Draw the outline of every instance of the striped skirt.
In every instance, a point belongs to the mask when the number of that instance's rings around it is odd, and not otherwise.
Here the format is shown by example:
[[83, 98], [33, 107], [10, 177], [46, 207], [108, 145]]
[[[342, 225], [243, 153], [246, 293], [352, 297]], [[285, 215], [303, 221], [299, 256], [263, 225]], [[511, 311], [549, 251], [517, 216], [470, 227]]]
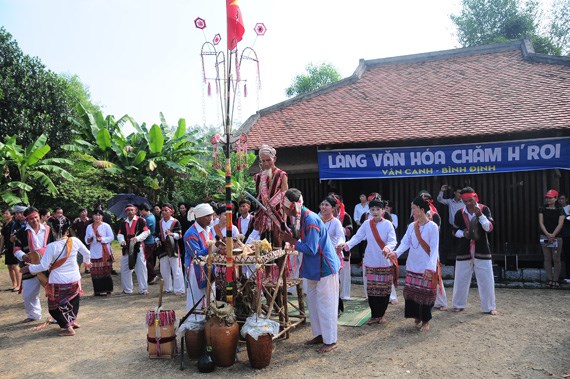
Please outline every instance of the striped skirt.
[[393, 269], [391, 266], [385, 267], [366, 267], [367, 291], [368, 296], [376, 296], [380, 297], [389, 296], [391, 292], [391, 288], [393, 280]]
[[423, 278], [423, 274], [408, 271], [406, 276], [405, 285], [403, 293], [404, 299], [413, 301], [418, 304], [431, 306], [435, 303], [437, 287], [432, 287], [432, 280], [426, 280]]
[[107, 293], [113, 291], [113, 281], [111, 276], [113, 259], [108, 259], [105, 263], [102, 258], [99, 259], [91, 259], [92, 266], [91, 270], [91, 276], [95, 294], [102, 293]]

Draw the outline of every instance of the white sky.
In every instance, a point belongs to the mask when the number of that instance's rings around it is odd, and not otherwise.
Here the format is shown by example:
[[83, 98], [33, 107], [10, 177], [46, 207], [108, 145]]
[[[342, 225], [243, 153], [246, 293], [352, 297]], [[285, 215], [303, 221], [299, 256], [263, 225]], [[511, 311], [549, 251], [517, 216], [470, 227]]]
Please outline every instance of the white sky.
[[[226, 25], [225, 0], [0, 0], [0, 23], [15, 39], [25, 54], [39, 57], [48, 68], [59, 73], [66, 72], [77, 75], [89, 87], [93, 101], [103, 106], [104, 114], [112, 114], [117, 118], [128, 113], [140, 123], [159, 123], [159, 112], [163, 112], [169, 124], [175, 124], [179, 118], [185, 118], [188, 125], [221, 124], [220, 102], [215, 96], [208, 98], [202, 80], [200, 49], [205, 40], [211, 41], [217, 32], [224, 40], [217, 46], [225, 50]], [[256, 91], [254, 66], [244, 64], [241, 78], [247, 80], [248, 98], [239, 97], [234, 116], [234, 125], [238, 125], [257, 110], [286, 100], [285, 91], [297, 74], [304, 73], [306, 64], [332, 63], [343, 77], [350, 76], [358, 65], [359, 59], [374, 59], [450, 49], [459, 47], [449, 15], [459, 12], [460, 0], [365, 0], [343, 1], [299, 0], [239, 0], [246, 31], [239, 50], [251, 45], [260, 59], [261, 91]], [[257, 22], [263, 22], [268, 29], [264, 36], [256, 38], [253, 28]], [[202, 32], [193, 25], [196, 17], [205, 18], [208, 27]], [[213, 72], [213, 63], [206, 61], [207, 71]]]

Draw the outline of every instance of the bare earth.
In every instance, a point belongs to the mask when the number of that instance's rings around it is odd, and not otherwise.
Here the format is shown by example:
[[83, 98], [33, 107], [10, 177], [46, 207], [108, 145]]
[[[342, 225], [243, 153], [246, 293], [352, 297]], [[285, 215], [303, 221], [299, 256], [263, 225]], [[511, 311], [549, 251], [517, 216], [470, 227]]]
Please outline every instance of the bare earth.
[[[470, 290], [470, 307], [460, 313], [434, 311], [430, 333], [419, 333], [411, 321], [403, 318], [403, 300], [399, 289], [400, 305], [390, 305], [387, 312], [388, 324], [383, 326], [339, 327], [339, 349], [327, 354], [320, 354], [302, 343], [311, 337], [310, 325], [304, 325], [293, 332], [290, 339], [277, 341], [270, 366], [262, 370], [253, 370], [249, 365], [245, 345], [240, 345], [239, 361], [229, 368], [217, 368], [209, 377], [257, 377], [272, 378], [320, 377], [453, 378], [561, 378], [570, 371], [570, 290], [528, 290], [497, 289], [498, 316], [483, 315], [479, 311], [477, 289]], [[146, 350], [146, 327], [143, 322], [146, 312], [157, 305], [158, 286], [151, 286], [151, 296], [115, 294], [108, 298], [93, 297], [90, 276], [83, 275], [83, 286], [86, 296], [82, 298], [78, 321], [82, 326], [75, 337], [58, 337], [58, 326], [35, 332], [28, 330], [39, 323], [19, 324], [24, 317], [21, 296], [11, 292], [0, 291], [0, 307], [3, 319], [0, 335], [0, 370], [3, 378], [44, 377], [54, 378], [95, 377], [131, 378], [168, 376], [174, 378], [199, 375], [194, 362], [185, 357], [185, 371], [180, 371], [180, 360], [149, 359]], [[164, 308], [176, 310], [178, 320], [185, 314], [185, 298], [169, 295], [164, 298]], [[10, 288], [7, 270], [3, 267], [0, 271], [0, 290]], [[362, 286], [353, 285], [353, 295], [362, 297]], [[45, 320], [48, 316], [46, 298], [41, 294]], [[121, 293], [119, 276], [114, 276], [116, 293]], [[451, 289], [447, 288], [447, 296], [451, 299]]]

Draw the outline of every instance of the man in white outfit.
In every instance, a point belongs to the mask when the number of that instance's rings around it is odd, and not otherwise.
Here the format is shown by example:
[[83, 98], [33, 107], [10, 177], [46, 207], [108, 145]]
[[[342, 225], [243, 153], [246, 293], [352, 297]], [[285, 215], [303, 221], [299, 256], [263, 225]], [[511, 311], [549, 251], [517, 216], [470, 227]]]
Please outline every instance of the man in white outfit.
[[471, 187], [466, 187], [460, 191], [464, 205], [463, 209], [456, 213], [454, 223], [457, 227], [454, 237], [458, 238], [454, 285], [452, 299], [453, 311], [458, 312], [466, 308], [472, 274], [475, 272], [481, 303], [481, 312], [493, 315], [497, 315], [495, 300], [494, 278], [492, 266], [492, 259], [490, 246], [488, 240], [488, 234], [492, 232], [494, 222], [489, 208], [482, 204], [478, 203], [478, 196]]
[[[150, 232], [147, 227], [145, 219], [136, 215], [137, 209], [134, 205], [128, 204], [125, 209], [126, 217], [121, 224], [118, 232], [117, 239], [122, 247], [121, 268], [121, 281], [123, 293], [128, 294], [133, 294], [133, 278], [132, 280], [133, 271], [136, 273], [140, 294], [148, 295], [148, 290], [146, 260], [143, 249], [142, 242], [149, 236]], [[134, 254], [134, 259], [131, 258]]]

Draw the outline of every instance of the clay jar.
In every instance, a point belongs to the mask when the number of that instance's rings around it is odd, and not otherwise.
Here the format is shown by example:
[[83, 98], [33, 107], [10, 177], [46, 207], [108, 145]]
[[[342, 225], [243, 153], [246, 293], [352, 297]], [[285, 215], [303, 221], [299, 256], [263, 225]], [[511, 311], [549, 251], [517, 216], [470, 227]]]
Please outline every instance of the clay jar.
[[235, 322], [229, 326], [224, 322], [212, 317], [206, 321], [204, 329], [205, 335], [206, 345], [212, 347], [215, 362], [217, 366], [226, 367], [233, 365], [235, 358], [237, 348], [239, 328], [237, 322]]
[[262, 369], [266, 367], [270, 364], [272, 354], [273, 346], [272, 342], [273, 342], [271, 334], [264, 334], [258, 337], [258, 339], [256, 340], [248, 334], [246, 337], [246, 344], [248, 357], [251, 365], [253, 369]]
[[184, 338], [187, 352], [189, 359], [197, 359], [201, 356], [205, 346], [205, 333], [203, 328], [198, 330], [187, 330]]

